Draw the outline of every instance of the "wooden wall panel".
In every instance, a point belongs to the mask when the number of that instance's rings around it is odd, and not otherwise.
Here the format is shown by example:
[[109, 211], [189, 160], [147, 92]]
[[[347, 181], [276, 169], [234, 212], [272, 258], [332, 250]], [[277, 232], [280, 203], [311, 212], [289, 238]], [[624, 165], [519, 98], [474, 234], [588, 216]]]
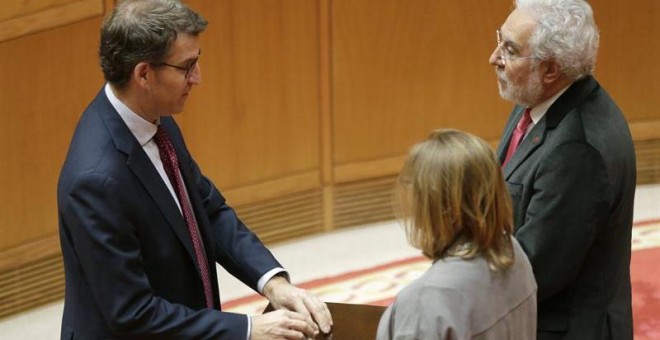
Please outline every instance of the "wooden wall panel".
[[64, 6], [79, 1], [77, 0], [43, 0], [39, 1], [19, 0], [5, 0], [0, 3], [0, 21], [4, 21], [10, 18], [15, 18], [29, 15], [38, 12], [42, 12], [52, 8]]
[[[213, 179], [244, 219], [267, 243], [392, 217], [389, 190], [409, 148], [435, 128], [450, 127], [471, 131], [495, 145], [512, 104], [499, 99], [494, 72], [487, 60], [495, 45], [494, 30], [502, 24], [511, 9], [511, 1], [464, 0], [187, 0], [211, 23], [201, 39], [203, 84], [194, 90], [184, 113], [177, 116], [189, 146], [207, 175]], [[0, 287], [6, 288], [0, 297], [0, 316], [60, 297], [62, 290], [55, 191], [57, 178], [76, 120], [103, 83], [97, 59], [101, 6], [108, 9], [115, 0], [8, 0], [0, 2], [0, 147], [4, 152], [0, 175]], [[660, 58], [660, 3], [654, 0], [637, 0], [633, 6], [623, 1], [591, 0], [602, 35], [596, 76], [621, 106], [629, 120], [637, 148], [640, 183], [657, 182], [660, 177], [660, 82], [660, 66], [654, 62]], [[38, 287], [43, 294], [25, 294], [25, 287]]]
[[[189, 1], [190, 5], [206, 17], [210, 24], [202, 36], [202, 63], [203, 83], [194, 92], [185, 112], [177, 118], [186, 134], [187, 142], [205, 171], [225, 191], [284, 179], [304, 175], [317, 176], [316, 184], [318, 188], [319, 152], [319, 71], [317, 5], [316, 1], [281, 0], [223, 0], [219, 1]], [[285, 184], [280, 189], [274, 188], [267, 196], [275, 197], [286, 192], [290, 186]], [[308, 190], [309, 186], [298, 188], [294, 190]]]
[[3, 160], [0, 169], [0, 224], [0, 251], [33, 240], [57, 233], [56, 196], [56, 182], [75, 123], [84, 108], [100, 88], [103, 80], [97, 65], [98, 28], [101, 18], [97, 18], [0, 43], [0, 120], [0, 145], [3, 152]]
[[601, 31], [601, 40], [599, 56], [596, 67], [596, 75], [602, 84], [615, 99], [630, 122], [635, 123], [652, 120], [660, 122], [660, 69], [658, 62], [660, 57], [660, 2], [655, 0], [636, 0], [632, 2], [621, 1], [591, 0], [596, 21]]
[[3, 0], [0, 4], [0, 42], [20, 37], [29, 34], [99, 16], [103, 13], [104, 3], [112, 0], [42, 0], [38, 1], [16, 0]]
[[[499, 99], [494, 73], [486, 61], [494, 46], [494, 30], [504, 22], [511, 8], [510, 1], [455, 1], [414, 0], [361, 1], [335, 0], [333, 4], [333, 71], [334, 158], [335, 178], [338, 182], [391, 174], [411, 144], [424, 138], [430, 130], [442, 127], [459, 128], [476, 134], [492, 142], [497, 140], [512, 104]], [[622, 1], [593, 0], [592, 4], [601, 33], [601, 44], [596, 75], [622, 108], [634, 131], [646, 129], [641, 125], [660, 121], [660, 69], [655, 62], [660, 56], [660, 45], [653, 42], [660, 36], [660, 3], [653, 0], [639, 0], [634, 6]]]
[[498, 137], [509, 106], [498, 98], [495, 75], [487, 60], [490, 53], [495, 46], [495, 30], [506, 17], [509, 6], [504, 2], [481, 1], [389, 0], [367, 0], [363, 1], [337, 0], [333, 2], [333, 96], [335, 143], [335, 166], [404, 155], [411, 144], [425, 137], [431, 128], [452, 127], [467, 130], [485, 137]]

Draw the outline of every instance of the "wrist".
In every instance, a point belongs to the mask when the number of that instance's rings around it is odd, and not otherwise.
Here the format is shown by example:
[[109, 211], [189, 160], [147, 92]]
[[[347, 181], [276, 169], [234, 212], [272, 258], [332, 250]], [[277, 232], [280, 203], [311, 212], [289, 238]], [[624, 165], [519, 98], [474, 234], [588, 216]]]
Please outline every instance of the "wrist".
[[285, 284], [287, 285], [289, 284], [288, 275], [284, 272], [280, 272], [275, 275], [268, 281], [264, 287], [263, 292], [264, 296], [265, 296], [270, 299], [270, 296], [278, 289], [276, 288]]

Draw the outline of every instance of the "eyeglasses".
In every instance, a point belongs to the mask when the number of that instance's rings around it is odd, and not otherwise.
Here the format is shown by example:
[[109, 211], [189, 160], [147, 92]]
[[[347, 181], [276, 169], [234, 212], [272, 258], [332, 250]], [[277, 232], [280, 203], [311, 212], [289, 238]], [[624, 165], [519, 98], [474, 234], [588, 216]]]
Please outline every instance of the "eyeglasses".
[[515, 55], [518, 53], [516, 45], [512, 42], [503, 40], [499, 29], [497, 29], [496, 32], [497, 45], [496, 49], [499, 49], [499, 54], [496, 58], [501, 61], [503, 67], [505, 66], [507, 61], [511, 61], [527, 59], [541, 59], [540, 57], [534, 56], [529, 56], [521, 57]]
[[153, 64], [151, 65], [158, 66], [166, 66], [174, 68], [183, 71], [185, 71], [185, 76], [184, 74], [185, 79], [188, 79], [197, 65], [198, 62], [201, 55], [201, 51], [200, 51], [195, 59], [194, 59], [186, 66], [182, 66], [174, 65], [162, 62], [162, 63]]

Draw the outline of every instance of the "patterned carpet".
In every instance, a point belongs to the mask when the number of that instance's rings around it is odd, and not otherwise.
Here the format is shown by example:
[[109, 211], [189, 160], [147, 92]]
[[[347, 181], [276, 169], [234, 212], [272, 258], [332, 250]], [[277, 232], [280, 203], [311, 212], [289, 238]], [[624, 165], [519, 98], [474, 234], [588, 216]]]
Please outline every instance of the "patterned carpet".
[[[420, 256], [396, 261], [375, 267], [297, 284], [315, 293], [324, 301], [357, 304], [388, 305], [400, 289], [421, 275], [428, 267], [431, 261]], [[632, 279], [635, 340], [660, 339], [660, 267], [656, 264], [660, 256], [660, 220], [637, 222], [633, 228], [631, 273]], [[223, 310], [249, 314], [259, 314], [267, 306], [267, 301], [259, 295], [255, 294], [223, 303]]]
[[633, 314], [635, 334], [635, 340], [641, 340], [660, 339], [660, 267], [657, 262], [660, 257], [660, 221], [637, 222], [633, 230], [631, 272], [633, 295]]

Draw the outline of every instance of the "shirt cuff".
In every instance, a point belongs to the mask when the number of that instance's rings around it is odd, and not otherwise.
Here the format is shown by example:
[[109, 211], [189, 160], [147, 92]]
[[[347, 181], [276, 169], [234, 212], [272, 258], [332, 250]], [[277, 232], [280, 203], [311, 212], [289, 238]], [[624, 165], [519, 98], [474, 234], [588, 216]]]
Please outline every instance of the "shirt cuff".
[[273, 269], [264, 274], [258, 281], [257, 288], [259, 293], [263, 295], [263, 290], [267, 282], [273, 277], [278, 274], [283, 273], [285, 278], [290, 282], [288, 272], [287, 274], [286, 270], [280, 267], [277, 267]]

